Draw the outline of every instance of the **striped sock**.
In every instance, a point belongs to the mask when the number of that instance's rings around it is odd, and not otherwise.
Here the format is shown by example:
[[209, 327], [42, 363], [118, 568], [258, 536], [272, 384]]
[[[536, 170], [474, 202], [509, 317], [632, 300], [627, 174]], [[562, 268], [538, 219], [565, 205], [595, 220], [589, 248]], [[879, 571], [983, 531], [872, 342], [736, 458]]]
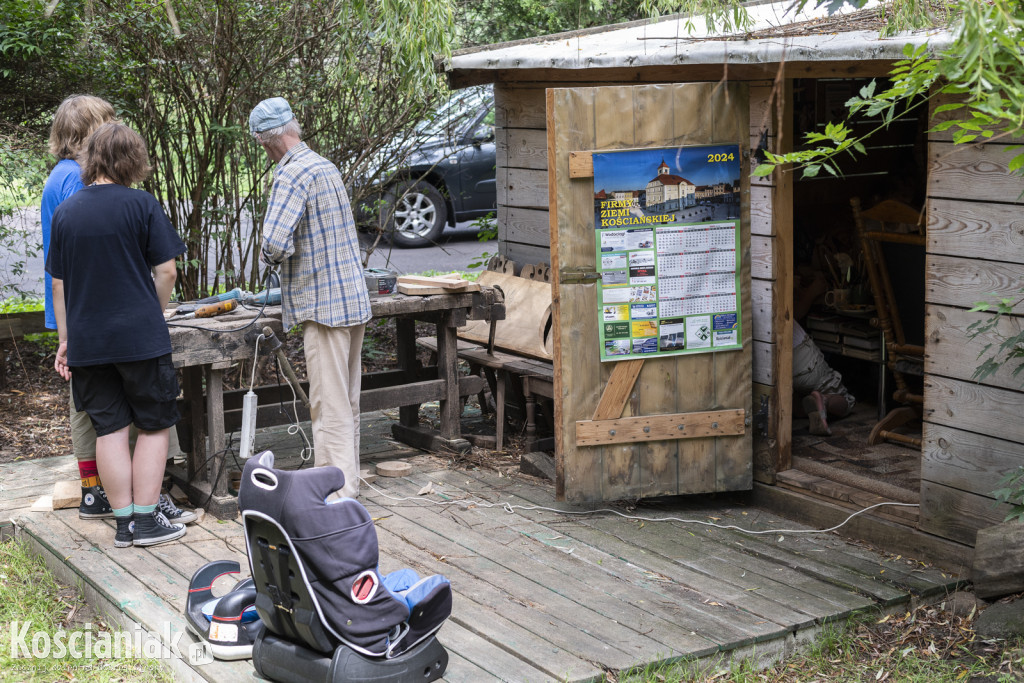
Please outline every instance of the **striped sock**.
[[140, 514], [149, 514], [154, 512], [156, 508], [156, 504], [148, 505], [144, 505], [146, 506], [135, 504], [134, 509], [135, 513]]
[[122, 508], [113, 509], [113, 513], [116, 518], [124, 518], [129, 517], [132, 515], [136, 508], [132, 503]]
[[82, 488], [88, 488], [94, 486], [100, 485], [97, 466], [94, 458], [90, 460], [79, 460], [78, 465]]

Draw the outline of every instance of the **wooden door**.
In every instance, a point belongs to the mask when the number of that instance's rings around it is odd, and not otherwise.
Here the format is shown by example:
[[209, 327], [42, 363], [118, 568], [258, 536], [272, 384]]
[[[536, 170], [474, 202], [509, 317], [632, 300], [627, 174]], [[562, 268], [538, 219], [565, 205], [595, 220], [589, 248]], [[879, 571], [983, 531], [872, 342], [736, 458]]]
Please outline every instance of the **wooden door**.
[[[546, 94], [553, 300], [557, 490], [559, 497], [574, 502], [598, 501], [750, 489], [752, 485], [751, 380], [751, 339], [748, 96], [745, 84], [703, 83], [611, 87], [548, 89]], [[742, 159], [739, 258], [738, 272], [741, 295], [742, 350], [601, 363], [599, 341], [593, 178], [586, 175], [586, 158], [595, 151], [702, 145], [739, 144]]]

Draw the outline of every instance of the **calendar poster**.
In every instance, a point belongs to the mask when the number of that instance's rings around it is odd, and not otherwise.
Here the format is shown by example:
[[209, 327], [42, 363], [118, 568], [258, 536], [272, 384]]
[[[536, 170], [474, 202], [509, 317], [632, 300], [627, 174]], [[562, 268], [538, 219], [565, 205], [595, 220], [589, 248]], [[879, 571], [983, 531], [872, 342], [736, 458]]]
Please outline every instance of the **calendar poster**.
[[605, 361], [742, 349], [742, 332], [739, 277], [740, 267], [740, 153], [738, 144], [593, 153], [595, 225], [598, 269], [601, 275], [599, 294], [601, 359]]

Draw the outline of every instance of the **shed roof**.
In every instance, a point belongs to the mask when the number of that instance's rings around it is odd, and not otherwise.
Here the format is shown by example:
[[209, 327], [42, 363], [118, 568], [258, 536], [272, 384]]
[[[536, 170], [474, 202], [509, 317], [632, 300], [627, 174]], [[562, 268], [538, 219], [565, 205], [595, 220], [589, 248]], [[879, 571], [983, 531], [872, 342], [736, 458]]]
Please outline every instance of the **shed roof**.
[[[946, 29], [905, 32], [889, 38], [880, 37], [880, 3], [873, 0], [861, 11], [844, 6], [842, 11], [830, 16], [824, 7], [791, 12], [792, 0], [747, 7], [755, 27], [742, 35], [707, 31], [703, 17], [674, 16], [651, 22], [635, 22], [457, 51], [446, 68], [456, 76], [460, 72], [511, 69], [571, 69], [715, 64], [719, 65], [766, 64], [783, 62], [822, 61], [893, 60], [902, 58], [904, 44], [920, 45], [928, 42], [935, 50], [947, 47], [952, 34]], [[694, 28], [692, 33], [687, 26], [688, 20]]]

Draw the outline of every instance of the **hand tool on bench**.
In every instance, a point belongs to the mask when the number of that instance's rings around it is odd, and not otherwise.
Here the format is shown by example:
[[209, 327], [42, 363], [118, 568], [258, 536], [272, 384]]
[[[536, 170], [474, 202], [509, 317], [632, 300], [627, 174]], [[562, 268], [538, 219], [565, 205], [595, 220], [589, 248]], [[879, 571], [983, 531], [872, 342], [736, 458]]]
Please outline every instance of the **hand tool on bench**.
[[230, 299], [223, 301], [200, 306], [192, 312], [187, 313], [175, 317], [174, 320], [181, 320], [193, 318], [204, 318], [213, 317], [220, 314], [234, 310], [238, 307], [238, 299]]

